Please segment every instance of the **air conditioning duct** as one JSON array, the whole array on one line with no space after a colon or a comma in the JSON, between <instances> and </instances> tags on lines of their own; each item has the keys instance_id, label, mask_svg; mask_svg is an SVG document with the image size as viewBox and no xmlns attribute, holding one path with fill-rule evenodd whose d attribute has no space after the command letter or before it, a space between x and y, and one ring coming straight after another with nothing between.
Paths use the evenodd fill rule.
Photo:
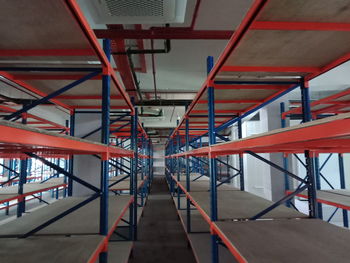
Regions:
<instances>
[{"instance_id":1,"label":"air conditioning duct","mask_svg":"<svg viewBox=\"0 0 350 263\"><path fill-rule=\"evenodd\" d=\"M86 0L87 6L96 24L153 24L176 23L184 23L187 3L187 0Z\"/></svg>"}]
</instances>

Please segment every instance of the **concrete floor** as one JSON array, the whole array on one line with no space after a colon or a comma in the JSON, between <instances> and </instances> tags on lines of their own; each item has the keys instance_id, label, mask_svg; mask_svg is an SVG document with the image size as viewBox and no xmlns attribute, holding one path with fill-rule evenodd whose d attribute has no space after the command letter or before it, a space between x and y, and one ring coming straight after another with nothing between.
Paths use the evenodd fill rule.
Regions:
<instances>
[{"instance_id":1,"label":"concrete floor","mask_svg":"<svg viewBox=\"0 0 350 263\"><path fill-rule=\"evenodd\" d=\"M144 210L144 216L140 219L138 241L134 244L133 254L128 262L132 263L136 263L140 262L145 263L167 262L171 263L174 262L189 263L196 262L191 249L188 245L188 241L180 221L179 221L175 206L169 193L164 177L155 177L152 186L151 192L149 196L147 204Z\"/></svg>"}]
</instances>

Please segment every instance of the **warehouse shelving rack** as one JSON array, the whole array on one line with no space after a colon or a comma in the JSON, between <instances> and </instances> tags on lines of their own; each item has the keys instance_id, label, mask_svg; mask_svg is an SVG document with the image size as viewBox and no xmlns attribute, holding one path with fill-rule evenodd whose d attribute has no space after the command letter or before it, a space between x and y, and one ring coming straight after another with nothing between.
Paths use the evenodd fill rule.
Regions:
<instances>
[{"instance_id":1,"label":"warehouse shelving rack","mask_svg":"<svg viewBox=\"0 0 350 263\"><path fill-rule=\"evenodd\" d=\"M25 177L25 181L18 179L21 175L21 171L20 167L21 161L28 157L24 154L20 153L16 154L0 153L0 157L3 157L2 161L7 163L8 165L4 163L0 164L3 169L8 175L5 181L1 182L0 197L1 198L0 203L4 205L1 209L6 209L6 215L9 215L9 208L20 204L20 206L17 210L17 216L20 217L25 210L25 202L36 199L41 203L50 204L43 199L43 192L51 191L52 198L55 196L57 200L59 197L59 193L62 189L62 196L66 197L67 182L65 177L63 181L59 181L54 183L45 183L52 177L57 177L59 174L54 174L44 166L38 167L34 167L34 171L32 171L32 159L28 159L27 166L27 174ZM27 126L58 132L56 133L68 133L69 131L68 125L64 126L29 113L22 114ZM6 114L16 112L17 110L8 106L0 105L0 111ZM23 183L31 183L29 182L36 183L31 185L23 185L29 188L21 195L16 193ZM50 162L59 163L60 159L67 160L68 155L61 154L60 156L56 155L57 159L54 159ZM20 187L15 187L7 188L12 185L17 185ZM21 118L16 121L21 124ZM67 161L64 161L64 165L67 166ZM1 178L5 178L4 174Z\"/></svg>"},{"instance_id":2,"label":"warehouse shelving rack","mask_svg":"<svg viewBox=\"0 0 350 263\"><path fill-rule=\"evenodd\" d=\"M349 227L348 216L348 211L350 208L350 199L348 200L348 194L346 190L338 191L333 186L322 173L322 170L327 164L334 153L330 153L323 163L321 165L318 157L315 157L314 162L316 180L317 190L321 190L321 180L324 180L332 190L318 191L317 198L319 214L319 218L323 218L322 205L320 204L325 204L337 207L332 214L327 220L329 223L339 208L344 210L342 211L344 227ZM310 103L310 108L312 119L314 120L330 116L334 116L338 114L349 113L349 99L350 89L347 89ZM286 118L300 119L301 107L296 107L286 112L284 103L281 103L281 118L282 127L286 126ZM345 190L345 174L343 153L338 153L337 156L338 157L339 171L340 188ZM307 198L306 193L301 193L296 196ZM285 186L286 192L290 191L288 182ZM294 154L298 161L303 165L305 164ZM284 163L287 163L287 156L284 156Z\"/></svg>"},{"instance_id":3,"label":"warehouse shelving rack","mask_svg":"<svg viewBox=\"0 0 350 263\"><path fill-rule=\"evenodd\" d=\"M308 123L312 118L311 114L308 81L328 71L350 59L349 50L346 39L350 37L346 11L339 13L340 7L344 10L350 3L334 3L330 6L328 1L318 1L310 0L306 2L269 0L256 0L252 5L215 65L212 58L208 58L208 77L178 126L171 135L167 147L167 177L170 184L176 183L178 198L183 192L187 199L186 204L187 232L191 233L191 205L195 206L209 225L211 233L212 262L218 262L218 243L223 243L239 262L254 262L258 260L275 261L282 256L285 263L289 257L291 262L312 260L327 261L327 255L318 256L318 251L313 250L312 243L332 238L336 244L339 237L349 239L347 231L318 220L316 183L313 162L316 153L349 152L349 116L346 115ZM221 221L218 209L218 197L228 195L246 195L243 191L232 191L228 194L217 189L217 178L216 157L230 154L242 155L248 154L257 158L300 182L300 187L280 200L267 206L260 206L260 212L241 218L231 217L229 221ZM303 125L279 130L247 138L241 138L241 120L298 87L301 91ZM192 157L207 157L209 161L209 191L206 202L199 204L191 187L190 170L190 161ZM280 214L281 205L306 189L308 190L309 219L283 220L258 220L270 213ZM306 159L307 177L301 178L257 154L270 152L291 153L304 153ZM238 124L240 139L224 143L216 143L217 138L225 140L221 132L234 124ZM346 249L342 250L339 244L325 249L343 257L349 256ZM241 190L244 190L243 162L240 157L240 174ZM208 137L209 146L196 148L198 141ZM293 242L287 229L291 227L299 233ZM314 44L329 38L337 46ZM180 181L182 167L186 167L186 183ZM280 244L285 244L288 249L293 248L293 254L281 248ZM303 247L298 246L298 240L307 240ZM247 244L250 228L257 235L251 236ZM319 234L317 240L311 235L310 230ZM282 236L272 236L277 230ZM271 252L272 248L283 252ZM170 185L170 189L174 190L174 185ZM198 128L198 123L204 124Z\"/></svg>"},{"instance_id":4,"label":"warehouse shelving rack","mask_svg":"<svg viewBox=\"0 0 350 263\"><path fill-rule=\"evenodd\" d=\"M30 93L36 100L16 111L2 108L1 110L8 113L0 123L2 132L0 138L2 157L17 155L26 156L22 161L19 184L22 188L26 173L26 165L28 158L35 158L58 173L68 177L68 198L60 200L27 216L19 218L0 230L6 233L0 235L5 245L1 247L0 254L1 259L7 262L16 261L16 255L9 252L15 247L20 247L22 253L28 261L39 262L47 260L42 257L48 253L60 257L60 261L71 262L94 262L99 258L100 262L107 262L108 247L131 246L131 243L108 242L114 234L116 228L123 222L129 227L130 241L137 240L138 202L138 175L141 161L148 167L140 173L145 182L141 187L141 201L143 205L146 189L152 179L152 145L138 119L136 108L120 83L109 61L111 52L111 41L106 38L103 42L103 49L88 24L75 0L46 1L38 0L34 3L23 0L15 3L9 2L3 3L0 13L5 22L0 27L0 31L4 40L1 45L0 73L2 81L6 84L18 86ZM101 159L101 188L96 187L73 174L73 155L94 155ZM74 136L75 116L79 113L101 113L101 127L86 134L85 139L96 132L101 132L101 144ZM47 102L70 113L69 135L65 135L69 130L65 127L57 127L52 123L28 113L33 108ZM120 173L123 168L117 160L128 160L129 186L127 195L111 195L109 185L111 166ZM91 190L93 194L87 198L72 197L72 184L73 180ZM31 127L28 118L61 129L62 134L53 133ZM69 155L69 166L67 170L46 158L60 158ZM123 138L130 143L130 151L116 146ZM21 63L12 63L4 62L9 58L21 59ZM17 226L26 221L23 228ZM22 120L22 124L15 123L16 120ZM65 225L65 220L71 223ZM124 253L130 253L127 248ZM20 9L21 15L17 15Z\"/></svg>"}]
</instances>

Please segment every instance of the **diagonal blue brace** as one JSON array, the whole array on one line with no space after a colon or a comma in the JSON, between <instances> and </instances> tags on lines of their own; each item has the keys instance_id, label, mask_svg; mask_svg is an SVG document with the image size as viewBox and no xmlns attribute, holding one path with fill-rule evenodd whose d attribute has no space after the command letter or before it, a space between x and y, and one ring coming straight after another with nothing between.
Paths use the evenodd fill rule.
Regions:
<instances>
[{"instance_id":1,"label":"diagonal blue brace","mask_svg":"<svg viewBox=\"0 0 350 263\"><path fill-rule=\"evenodd\" d=\"M216 137L217 137L222 140L227 142L230 141L230 140L222 135L221 135L217 133L215 133Z\"/></svg>"},{"instance_id":2,"label":"diagonal blue brace","mask_svg":"<svg viewBox=\"0 0 350 263\"><path fill-rule=\"evenodd\" d=\"M86 138L99 131L102 129L102 126L99 127L92 131L81 137L82 139ZM125 117L130 115L128 114L124 114L126 115L121 116L118 118L114 120L112 120L111 119L110 124L112 124L119 121L123 119Z\"/></svg>"},{"instance_id":3,"label":"diagonal blue brace","mask_svg":"<svg viewBox=\"0 0 350 263\"><path fill-rule=\"evenodd\" d=\"M308 185L304 185L304 186L291 193L286 196L285 196L278 201L273 204L267 208L260 212L254 216L249 219L251 220L255 220L260 218L264 215L268 213L280 205L281 205L286 202L290 200L295 196L303 191L308 188Z\"/></svg>"},{"instance_id":4,"label":"diagonal blue brace","mask_svg":"<svg viewBox=\"0 0 350 263\"><path fill-rule=\"evenodd\" d=\"M10 120L18 116L23 113L24 113L37 106L48 101L65 92L88 80L100 74L102 70L100 70L91 73L78 80L77 80L70 84L38 100L9 115L4 118L6 120Z\"/></svg>"},{"instance_id":5,"label":"diagonal blue brace","mask_svg":"<svg viewBox=\"0 0 350 263\"><path fill-rule=\"evenodd\" d=\"M268 164L278 170L288 175L294 179L295 179L305 184L308 184L308 181L305 180L292 173L288 171L276 164L251 151L247 151L245 152L264 162Z\"/></svg>"},{"instance_id":6,"label":"diagonal blue brace","mask_svg":"<svg viewBox=\"0 0 350 263\"><path fill-rule=\"evenodd\" d=\"M100 189L90 184L68 172L59 166L50 162L43 158L37 155L32 153L26 152L25 154L40 161L51 168L57 171L58 173L63 174L68 177L90 189L94 191L95 192L100 193Z\"/></svg>"},{"instance_id":7,"label":"diagonal blue brace","mask_svg":"<svg viewBox=\"0 0 350 263\"><path fill-rule=\"evenodd\" d=\"M39 231L55 222L69 214L84 206L94 200L100 196L100 194L99 193L95 193L95 194L88 198L82 202L72 207L56 216L50 219L44 223L40 225L32 230L21 236L19 237L22 238L26 238L38 232Z\"/></svg>"},{"instance_id":8,"label":"diagonal blue brace","mask_svg":"<svg viewBox=\"0 0 350 263\"><path fill-rule=\"evenodd\" d=\"M128 126L130 124L128 123L125 124L121 126L116 129L109 131L112 133L117 132L123 128Z\"/></svg>"}]
</instances>

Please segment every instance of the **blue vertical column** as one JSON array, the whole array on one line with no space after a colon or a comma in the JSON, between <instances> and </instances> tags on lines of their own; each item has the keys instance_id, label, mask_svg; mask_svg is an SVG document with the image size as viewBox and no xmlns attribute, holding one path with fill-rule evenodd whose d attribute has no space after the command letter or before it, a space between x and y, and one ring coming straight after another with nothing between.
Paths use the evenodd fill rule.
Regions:
<instances>
[{"instance_id":1,"label":"blue vertical column","mask_svg":"<svg viewBox=\"0 0 350 263\"><path fill-rule=\"evenodd\" d=\"M209 155L209 164L210 186L210 213L211 221L217 221L218 217L217 200L217 170L216 161L215 157ZM215 106L214 87L208 87L208 117L209 121L208 125L209 145L213 145L216 144L215 123ZM218 238L216 234L212 232L211 236L212 254L212 263L217 263L219 260L218 242ZM212 56L209 56L207 60L207 70L209 74L214 65L214 60Z\"/></svg>"},{"instance_id":2,"label":"blue vertical column","mask_svg":"<svg viewBox=\"0 0 350 263\"><path fill-rule=\"evenodd\" d=\"M173 197L174 194L174 181L172 177L174 173L174 158L170 158L170 186L170 190ZM170 150L169 154L171 155L174 154L174 147L173 140L172 138L169 142L169 149L170 147L169 152Z\"/></svg>"},{"instance_id":3,"label":"blue vertical column","mask_svg":"<svg viewBox=\"0 0 350 263\"><path fill-rule=\"evenodd\" d=\"M108 233L108 197L109 191L108 187L109 165L109 156L102 156L101 161L101 178L100 185L101 189L100 206L100 225L99 234L106 236ZM111 79L109 69L107 69L107 72L104 72L102 78L102 112L101 135L101 143L109 145L110 130L110 83ZM108 60L110 60L111 52L111 41L108 39L103 39L103 48ZM108 262L107 247L106 250L100 253L100 263L104 263Z\"/></svg>"},{"instance_id":4,"label":"blue vertical column","mask_svg":"<svg viewBox=\"0 0 350 263\"><path fill-rule=\"evenodd\" d=\"M345 174L344 163L343 154L341 153L339 153L338 156L339 169L340 179L340 187L341 189L345 189L346 188L345 181ZM348 212L347 210L343 209L342 213L343 215L343 226L347 228L349 227Z\"/></svg>"},{"instance_id":5,"label":"blue vertical column","mask_svg":"<svg viewBox=\"0 0 350 263\"><path fill-rule=\"evenodd\" d=\"M144 171L143 167L146 167L146 161L145 163L146 159L144 158L142 158L141 161L141 181L145 180L144 179ZM145 149L145 143L144 136L142 133L141 140L141 152L144 156L146 154ZM141 206L145 205L144 204L144 186L145 188L144 184L141 188Z\"/></svg>"},{"instance_id":6,"label":"blue vertical column","mask_svg":"<svg viewBox=\"0 0 350 263\"><path fill-rule=\"evenodd\" d=\"M316 189L319 190L321 189L320 171L319 159L318 155L313 158L314 164L314 171L315 177ZM317 204L318 218L323 219L323 217L322 204L317 202Z\"/></svg>"},{"instance_id":7,"label":"blue vertical column","mask_svg":"<svg viewBox=\"0 0 350 263\"><path fill-rule=\"evenodd\" d=\"M20 160L20 173L18 185L18 194L19 196L23 195L23 186L26 182L28 169L28 159L26 158L24 158ZM19 201L18 199L17 212L17 217L21 217L22 215L25 211L25 197L20 197ZM26 124L27 122L27 117L25 112L23 115L22 113L22 124Z\"/></svg>"},{"instance_id":8,"label":"blue vertical column","mask_svg":"<svg viewBox=\"0 0 350 263\"><path fill-rule=\"evenodd\" d=\"M70 130L69 134L70 136L74 136L75 134L75 110L72 110L70 114ZM72 178L68 178L68 196L72 196L73 192L73 180ZM70 174L74 174L73 173L74 166L73 168L74 162L74 156L72 155L71 154L69 162L69 166L68 169Z\"/></svg>"},{"instance_id":9,"label":"blue vertical column","mask_svg":"<svg viewBox=\"0 0 350 263\"><path fill-rule=\"evenodd\" d=\"M315 175L314 162L309 150L304 151L306 165L306 169L308 185L308 195L309 213L309 217L314 218L318 217L317 201L316 190L316 184ZM301 91L302 107L302 119L303 123L308 122L312 120L310 104L310 100L309 89L306 82L302 78L300 87Z\"/></svg>"},{"instance_id":10,"label":"blue vertical column","mask_svg":"<svg viewBox=\"0 0 350 263\"><path fill-rule=\"evenodd\" d=\"M68 171L69 173L69 161L66 157L64 160L64 170ZM66 197L67 195L67 190L66 186L63 190L63 197ZM64 183L68 185L68 177L66 176L64 176ZM67 119L65 125L68 129L69 125L69 121ZM68 132L64 133L67 135L68 135Z\"/></svg>"},{"instance_id":11,"label":"blue vertical column","mask_svg":"<svg viewBox=\"0 0 350 263\"><path fill-rule=\"evenodd\" d=\"M131 220L132 228L132 240L135 241L137 240L137 208L138 204L137 195L137 178L138 172L137 174L138 166L138 110L136 106L135 108L135 112L133 118L132 116L131 143L131 148L134 152L134 158L132 159L131 166L132 167L131 171L131 175L132 187L131 192L133 195L134 201L132 205L132 222Z\"/></svg>"},{"instance_id":12,"label":"blue vertical column","mask_svg":"<svg viewBox=\"0 0 350 263\"><path fill-rule=\"evenodd\" d=\"M6 202L6 210L5 214L8 215L9 215L9 207L10 203L8 202ZM10 159L9 161L9 165L10 169L13 169L13 159ZM12 176L12 171L10 170L8 170L8 180L10 180Z\"/></svg>"},{"instance_id":13,"label":"blue vertical column","mask_svg":"<svg viewBox=\"0 0 350 263\"><path fill-rule=\"evenodd\" d=\"M199 161L199 170L201 175L203 176L204 174L204 170L203 165L201 161L204 161L205 160L203 156L203 159L202 157L198 157L201 158L197 161ZM198 148L201 148L202 146L202 137L203 136L199 137Z\"/></svg>"},{"instance_id":14,"label":"blue vertical column","mask_svg":"<svg viewBox=\"0 0 350 263\"><path fill-rule=\"evenodd\" d=\"M245 187L244 178L244 164L243 155L241 154L239 154L239 161L240 179L240 190L243 191L244 191ZM241 119L239 119L237 124L238 130L238 138L241 139L242 139L242 123Z\"/></svg>"},{"instance_id":15,"label":"blue vertical column","mask_svg":"<svg viewBox=\"0 0 350 263\"><path fill-rule=\"evenodd\" d=\"M181 166L180 157L177 157L177 178L178 182L180 182L181 174ZM177 208L180 209L181 207L181 202L180 197L181 189L178 185L177 190ZM176 134L176 139L177 153L180 153L180 138L179 129ZM179 126L179 120L177 120L177 126Z\"/></svg>"},{"instance_id":16,"label":"blue vertical column","mask_svg":"<svg viewBox=\"0 0 350 263\"><path fill-rule=\"evenodd\" d=\"M282 115L285 111L285 104L286 103L282 102L280 104L281 123L281 128L285 128L286 126L286 122L285 117L284 119ZM285 191L286 191L290 190L289 177L287 173L284 173L284 181ZM288 159L284 152L283 155L283 168L286 170L290 169L289 168ZM290 207L290 201L287 201L286 204L287 207Z\"/></svg>"},{"instance_id":17,"label":"blue vertical column","mask_svg":"<svg viewBox=\"0 0 350 263\"><path fill-rule=\"evenodd\" d=\"M186 188L187 192L190 192L190 156L186 156ZM186 203L187 217L186 216L187 224L187 233L190 233L191 231L191 218L190 201L187 197L186 199ZM190 118L186 117L185 124L185 149L187 153L189 150L189 119Z\"/></svg>"}]
</instances>

